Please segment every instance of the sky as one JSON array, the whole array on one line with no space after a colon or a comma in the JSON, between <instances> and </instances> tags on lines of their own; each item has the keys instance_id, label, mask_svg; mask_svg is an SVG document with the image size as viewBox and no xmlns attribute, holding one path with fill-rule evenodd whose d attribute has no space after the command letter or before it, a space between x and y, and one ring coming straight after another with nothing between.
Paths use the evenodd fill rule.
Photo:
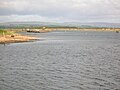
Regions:
<instances>
[{"instance_id":1,"label":"sky","mask_svg":"<svg viewBox=\"0 0 120 90\"><path fill-rule=\"evenodd\" d=\"M120 0L0 0L0 22L7 22L24 21L32 21L49 22L103 22L116 23L120 23Z\"/></svg>"}]
</instances>

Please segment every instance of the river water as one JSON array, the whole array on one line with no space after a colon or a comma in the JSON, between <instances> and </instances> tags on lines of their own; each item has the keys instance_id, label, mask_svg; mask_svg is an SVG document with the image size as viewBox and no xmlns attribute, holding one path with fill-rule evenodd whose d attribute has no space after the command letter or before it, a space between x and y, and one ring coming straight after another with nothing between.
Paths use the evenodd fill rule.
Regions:
<instances>
[{"instance_id":1,"label":"river water","mask_svg":"<svg viewBox=\"0 0 120 90\"><path fill-rule=\"evenodd\" d=\"M68 32L60 31L55 31L53 32L36 34L30 33L25 33L25 34L39 37L40 39L39 41L31 42L19 43L9 44L5 46L4 45L0 45L0 90L120 90L120 35L119 33L111 32L102 32L74 31L66 31Z\"/></svg>"}]
</instances>

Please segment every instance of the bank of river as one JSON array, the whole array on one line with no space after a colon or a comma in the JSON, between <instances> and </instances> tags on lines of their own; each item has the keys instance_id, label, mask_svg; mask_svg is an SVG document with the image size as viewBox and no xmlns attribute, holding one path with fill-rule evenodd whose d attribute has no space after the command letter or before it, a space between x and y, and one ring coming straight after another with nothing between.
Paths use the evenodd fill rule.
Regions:
<instances>
[{"instance_id":1,"label":"bank of river","mask_svg":"<svg viewBox=\"0 0 120 90\"><path fill-rule=\"evenodd\" d=\"M15 33L15 31L5 30L0 30L0 44L13 43L22 42L26 42L35 40L39 40L37 39L39 38L35 37L26 36Z\"/></svg>"},{"instance_id":2,"label":"bank of river","mask_svg":"<svg viewBox=\"0 0 120 90\"><path fill-rule=\"evenodd\" d=\"M9 44L5 46L4 45L0 45L0 90L119 90L120 88L120 34L118 33L111 32L79 31L53 31L55 32L43 33L23 33L26 35L38 37L42 38L41 39L40 41L33 42L17 43Z\"/></svg>"},{"instance_id":3,"label":"bank of river","mask_svg":"<svg viewBox=\"0 0 120 90\"><path fill-rule=\"evenodd\" d=\"M33 37L20 35L4 35L6 36L0 35L0 44L14 43L17 43L26 42L38 40L38 38L37 37Z\"/></svg>"}]
</instances>

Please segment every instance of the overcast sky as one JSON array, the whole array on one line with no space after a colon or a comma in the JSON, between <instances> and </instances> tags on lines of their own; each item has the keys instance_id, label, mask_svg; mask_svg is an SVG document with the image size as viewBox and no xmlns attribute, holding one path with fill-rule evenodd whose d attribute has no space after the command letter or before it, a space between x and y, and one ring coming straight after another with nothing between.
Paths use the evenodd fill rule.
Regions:
<instances>
[{"instance_id":1,"label":"overcast sky","mask_svg":"<svg viewBox=\"0 0 120 90\"><path fill-rule=\"evenodd\" d=\"M0 0L0 22L20 21L34 21L51 22L115 22L120 23L120 0Z\"/></svg>"}]
</instances>

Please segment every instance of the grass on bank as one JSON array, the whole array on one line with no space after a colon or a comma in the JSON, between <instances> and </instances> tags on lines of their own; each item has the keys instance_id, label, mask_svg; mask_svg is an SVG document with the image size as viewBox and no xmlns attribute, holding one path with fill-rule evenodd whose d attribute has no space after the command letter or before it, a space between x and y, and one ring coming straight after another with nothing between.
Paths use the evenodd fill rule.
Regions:
<instances>
[{"instance_id":1,"label":"grass on bank","mask_svg":"<svg viewBox=\"0 0 120 90\"><path fill-rule=\"evenodd\" d=\"M15 33L15 32L4 30L0 30L0 35L4 35L2 34L7 35L14 35Z\"/></svg>"}]
</instances>

